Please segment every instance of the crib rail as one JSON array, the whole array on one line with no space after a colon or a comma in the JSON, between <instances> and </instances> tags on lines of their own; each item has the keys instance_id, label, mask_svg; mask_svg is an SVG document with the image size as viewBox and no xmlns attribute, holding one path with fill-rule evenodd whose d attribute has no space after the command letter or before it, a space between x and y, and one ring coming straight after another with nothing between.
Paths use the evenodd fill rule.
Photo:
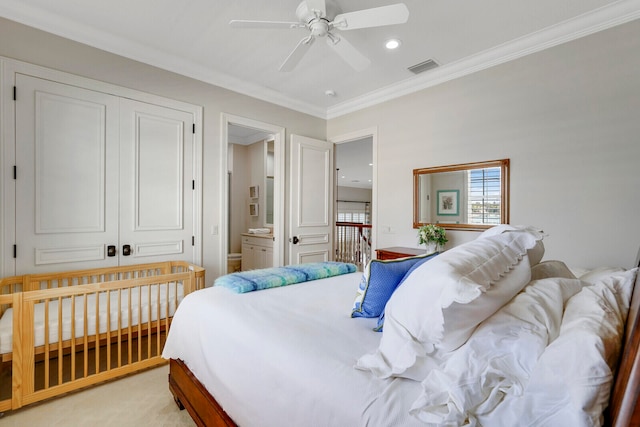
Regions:
<instances>
[{"instance_id":1,"label":"crib rail","mask_svg":"<svg viewBox=\"0 0 640 427\"><path fill-rule=\"evenodd\" d=\"M156 276L161 275L192 270L196 273L196 277L202 279L197 281L196 285L193 290L204 288L204 269L181 261L164 262L143 264L126 266L102 268L98 269L79 270L56 273L49 273L21 276L23 279L22 290L27 291L49 289L95 283L99 283Z\"/></svg>"},{"instance_id":2,"label":"crib rail","mask_svg":"<svg viewBox=\"0 0 640 427\"><path fill-rule=\"evenodd\" d=\"M167 262L105 269L31 275L0 279L0 308L4 311L12 308L13 335L12 352L0 355L0 375L6 388L7 377L12 385L9 392L0 393L0 412L9 410L143 369L166 363L161 354L173 316L182 297L205 286L205 269L184 262Z\"/></svg>"}]
</instances>

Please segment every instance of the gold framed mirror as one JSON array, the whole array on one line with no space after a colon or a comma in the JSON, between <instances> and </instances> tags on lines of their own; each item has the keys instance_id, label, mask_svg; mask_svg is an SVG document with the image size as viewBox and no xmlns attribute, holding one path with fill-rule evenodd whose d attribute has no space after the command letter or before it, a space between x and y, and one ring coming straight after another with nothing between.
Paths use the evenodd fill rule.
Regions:
<instances>
[{"instance_id":1,"label":"gold framed mirror","mask_svg":"<svg viewBox=\"0 0 640 427\"><path fill-rule=\"evenodd\" d=\"M446 229L481 231L496 225L509 223L509 158L490 161L425 168L413 169L414 198L413 203L413 227L417 228L426 224L436 224Z\"/></svg>"}]
</instances>

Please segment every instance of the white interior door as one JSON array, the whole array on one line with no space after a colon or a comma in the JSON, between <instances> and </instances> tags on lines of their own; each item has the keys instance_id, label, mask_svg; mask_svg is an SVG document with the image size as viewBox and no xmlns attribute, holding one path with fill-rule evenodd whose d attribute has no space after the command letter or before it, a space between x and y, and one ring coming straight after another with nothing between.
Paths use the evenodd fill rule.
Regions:
<instances>
[{"instance_id":1,"label":"white interior door","mask_svg":"<svg viewBox=\"0 0 640 427\"><path fill-rule=\"evenodd\" d=\"M16 274L118 265L117 257L107 257L107 246L118 244L118 97L32 77L16 74L16 82L20 95L16 103Z\"/></svg>"},{"instance_id":2,"label":"white interior door","mask_svg":"<svg viewBox=\"0 0 640 427\"><path fill-rule=\"evenodd\" d=\"M174 260L195 261L194 209L195 180L194 173L194 160L193 115L183 111L122 98L120 120L121 133L120 180L120 244L118 249L121 265Z\"/></svg>"},{"instance_id":3,"label":"white interior door","mask_svg":"<svg viewBox=\"0 0 640 427\"><path fill-rule=\"evenodd\" d=\"M333 245L332 239L334 222L333 209L333 144L328 142L296 135L292 135L290 149L290 213L289 246L289 264L297 264L311 262L329 261L333 259L332 251Z\"/></svg>"}]
</instances>

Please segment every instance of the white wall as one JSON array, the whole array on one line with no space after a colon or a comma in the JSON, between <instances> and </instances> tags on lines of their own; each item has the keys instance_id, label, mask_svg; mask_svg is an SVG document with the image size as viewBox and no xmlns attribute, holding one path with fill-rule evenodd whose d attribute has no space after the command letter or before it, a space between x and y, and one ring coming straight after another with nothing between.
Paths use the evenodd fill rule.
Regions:
<instances>
[{"instance_id":1,"label":"white wall","mask_svg":"<svg viewBox=\"0 0 640 427\"><path fill-rule=\"evenodd\" d=\"M511 224L535 224L547 231L545 259L561 259L574 266L618 265L630 268L635 260L640 240L640 20L501 65L357 112L329 120L327 131L330 138L377 126L378 131L376 187L378 196L373 225L379 229L377 247L401 245L417 247L417 232L412 229L412 169L417 168L507 158L511 158ZM456 244L475 238L476 232L449 232L451 244Z\"/></svg>"},{"instance_id":2,"label":"white wall","mask_svg":"<svg viewBox=\"0 0 640 427\"><path fill-rule=\"evenodd\" d=\"M213 227L222 228L221 204L224 190L221 178L226 171L221 172L220 145L221 141L221 112L286 127L287 135L294 133L320 139L326 139L326 121L315 117L300 113L189 78L118 56L0 18L0 56L11 58L150 93L199 105L204 107L203 152L203 265L207 270L207 281L211 283L219 273L223 265L220 261L219 250L226 242L220 242L220 234L212 235L210 231Z\"/></svg>"}]
</instances>

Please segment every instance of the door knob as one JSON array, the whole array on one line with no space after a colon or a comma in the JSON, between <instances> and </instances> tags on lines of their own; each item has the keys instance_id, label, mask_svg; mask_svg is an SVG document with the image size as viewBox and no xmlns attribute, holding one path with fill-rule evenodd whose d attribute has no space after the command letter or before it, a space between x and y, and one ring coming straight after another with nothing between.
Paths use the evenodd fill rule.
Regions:
<instances>
[{"instance_id":1,"label":"door knob","mask_svg":"<svg viewBox=\"0 0 640 427\"><path fill-rule=\"evenodd\" d=\"M124 256L128 256L132 254L131 246L127 244L125 245L123 245L122 251L122 255Z\"/></svg>"},{"instance_id":2,"label":"door knob","mask_svg":"<svg viewBox=\"0 0 640 427\"><path fill-rule=\"evenodd\" d=\"M299 242L299 238L297 236L293 236L293 240L292 238L293 244L297 244Z\"/></svg>"},{"instance_id":3,"label":"door knob","mask_svg":"<svg viewBox=\"0 0 640 427\"><path fill-rule=\"evenodd\" d=\"M114 257L116 254L116 246L114 245L109 245L107 248L107 256L110 257Z\"/></svg>"}]
</instances>

